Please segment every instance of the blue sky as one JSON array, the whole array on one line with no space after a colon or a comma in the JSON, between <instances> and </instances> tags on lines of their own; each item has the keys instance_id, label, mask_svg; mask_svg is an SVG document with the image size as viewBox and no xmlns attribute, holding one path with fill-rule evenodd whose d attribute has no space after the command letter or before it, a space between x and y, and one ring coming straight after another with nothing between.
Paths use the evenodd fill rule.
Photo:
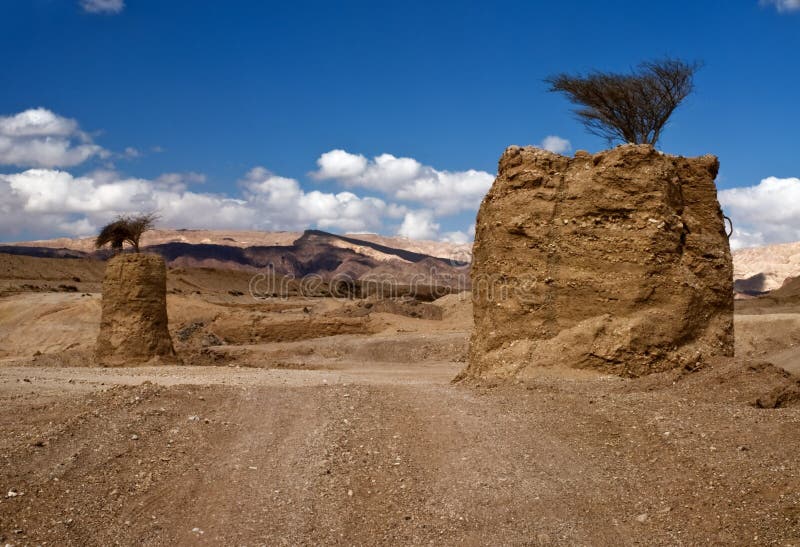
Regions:
<instances>
[{"instance_id":1,"label":"blue sky","mask_svg":"<svg viewBox=\"0 0 800 547\"><path fill-rule=\"evenodd\" d=\"M0 48L4 53L0 88L0 240L87 234L116 214L143 208L158 209L165 223L178 227L289 229L315 226L334 231L371 231L415 237L467 239L478 203L494 173L499 155L510 144L540 144L550 135L570 142L559 149L601 151L607 143L585 132L562 97L547 92L542 78L559 71L626 70L641 61L666 55L705 62L696 80L697 90L674 117L659 146L666 152L684 155L719 155L721 200L739 227L737 246L800 239L800 128L800 0L541 2L305 2L161 0L4 0L0 5Z\"/></svg>"}]
</instances>

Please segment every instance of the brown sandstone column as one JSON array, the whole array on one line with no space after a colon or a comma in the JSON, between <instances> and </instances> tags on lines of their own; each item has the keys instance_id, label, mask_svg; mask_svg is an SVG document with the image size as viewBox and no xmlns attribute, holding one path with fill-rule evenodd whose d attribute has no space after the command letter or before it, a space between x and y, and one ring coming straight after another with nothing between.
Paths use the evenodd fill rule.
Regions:
<instances>
[{"instance_id":1,"label":"brown sandstone column","mask_svg":"<svg viewBox=\"0 0 800 547\"><path fill-rule=\"evenodd\" d=\"M686 158L662 154L648 145L626 145L593 155L579 151L573 159L530 147L509 147L500 159L497 179L481 205L477 219L472 270L474 317L469 364L461 376L476 378L515 378L535 375L545 367L584 368L626 376L637 376L681 366L695 366L711 358L733 355L733 312L732 261L714 181L719 163L715 156Z\"/></svg>"},{"instance_id":2,"label":"brown sandstone column","mask_svg":"<svg viewBox=\"0 0 800 547\"><path fill-rule=\"evenodd\" d=\"M166 267L162 257L150 254L123 254L110 259L107 263L103 285L101 326L96 345L95 354L97 362L105 366L132 366L148 364L179 364L169 333L166 304Z\"/></svg>"}]
</instances>

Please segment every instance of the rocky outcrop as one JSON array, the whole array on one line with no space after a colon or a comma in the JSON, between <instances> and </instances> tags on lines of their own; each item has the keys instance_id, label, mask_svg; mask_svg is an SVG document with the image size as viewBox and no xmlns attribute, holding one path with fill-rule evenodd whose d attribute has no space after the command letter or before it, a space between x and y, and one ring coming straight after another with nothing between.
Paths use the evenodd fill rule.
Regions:
<instances>
[{"instance_id":1,"label":"rocky outcrop","mask_svg":"<svg viewBox=\"0 0 800 547\"><path fill-rule=\"evenodd\" d=\"M573 159L534 148L509 147L500 159L498 176L478 211L472 275L474 324L470 348L470 362L462 377L483 378L523 377L536 374L539 367L561 366L592 369L624 376L637 376L680 366L695 366L712 357L733 355L733 300L731 255L714 182L718 169L718 159L710 155L692 159L662 154L648 145L626 145L594 155L579 151Z\"/></svg>"},{"instance_id":2,"label":"rocky outcrop","mask_svg":"<svg viewBox=\"0 0 800 547\"><path fill-rule=\"evenodd\" d=\"M166 265L161 257L149 254L122 254L108 261L103 282L101 325L95 348L95 361L105 366L131 366L149 364L174 364L179 362L169 335L166 304Z\"/></svg>"}]
</instances>

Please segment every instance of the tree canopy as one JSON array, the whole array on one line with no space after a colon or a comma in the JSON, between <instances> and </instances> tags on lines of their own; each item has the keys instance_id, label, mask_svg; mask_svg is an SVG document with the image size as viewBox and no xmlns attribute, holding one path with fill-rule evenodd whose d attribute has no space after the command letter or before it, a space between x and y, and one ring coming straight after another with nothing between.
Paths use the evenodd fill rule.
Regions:
<instances>
[{"instance_id":1,"label":"tree canopy","mask_svg":"<svg viewBox=\"0 0 800 547\"><path fill-rule=\"evenodd\" d=\"M596 71L584 76L580 75L558 74L549 77L544 81L550 85L550 91L564 93L570 101L579 107L573 111L590 133L603 137L610 143L619 142L656 145L667 122L674 111L694 89L694 75L700 67L700 63L690 63L680 60L667 58L660 60L643 62L632 73L624 74Z\"/></svg>"},{"instance_id":2,"label":"tree canopy","mask_svg":"<svg viewBox=\"0 0 800 547\"><path fill-rule=\"evenodd\" d=\"M153 213L131 216L120 216L116 219L102 228L95 241L95 246L99 249L109 244L114 253L121 252L125 243L129 243L137 254L140 251L139 246L141 237L143 233L153 228L155 222L158 217Z\"/></svg>"}]
</instances>

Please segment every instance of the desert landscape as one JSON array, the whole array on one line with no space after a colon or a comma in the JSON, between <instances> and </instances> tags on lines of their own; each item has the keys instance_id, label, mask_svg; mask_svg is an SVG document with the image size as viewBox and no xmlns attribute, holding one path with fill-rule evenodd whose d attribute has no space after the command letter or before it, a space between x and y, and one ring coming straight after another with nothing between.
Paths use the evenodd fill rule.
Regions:
<instances>
[{"instance_id":1,"label":"desert landscape","mask_svg":"<svg viewBox=\"0 0 800 547\"><path fill-rule=\"evenodd\" d=\"M691 544L704 537L720 543L793 545L800 537L800 467L792 447L799 443L798 324L800 320L800 287L793 279L764 297L736 301L736 356L697 370L682 368L629 380L588 370L552 367L538 369L536 376L511 382L451 383L465 365L472 322L471 292L458 290L432 300L289 295L256 299L247 292L253 271L171 266L167 274L169 330L184 366L88 367L99 328L103 262L95 258L44 258L0 253L3 296L0 300L0 396L2 400L0 533L7 544L236 544L271 543L538 544ZM63 249L78 249L82 242L58 242ZM238 234L216 233L218 241Z\"/></svg>"},{"instance_id":2,"label":"desert landscape","mask_svg":"<svg viewBox=\"0 0 800 547\"><path fill-rule=\"evenodd\" d=\"M432 2L38 0L1 3L3 70L0 107L0 547L85 546L750 546L800 547L800 156L797 152L800 0L701 2Z\"/></svg>"}]
</instances>

